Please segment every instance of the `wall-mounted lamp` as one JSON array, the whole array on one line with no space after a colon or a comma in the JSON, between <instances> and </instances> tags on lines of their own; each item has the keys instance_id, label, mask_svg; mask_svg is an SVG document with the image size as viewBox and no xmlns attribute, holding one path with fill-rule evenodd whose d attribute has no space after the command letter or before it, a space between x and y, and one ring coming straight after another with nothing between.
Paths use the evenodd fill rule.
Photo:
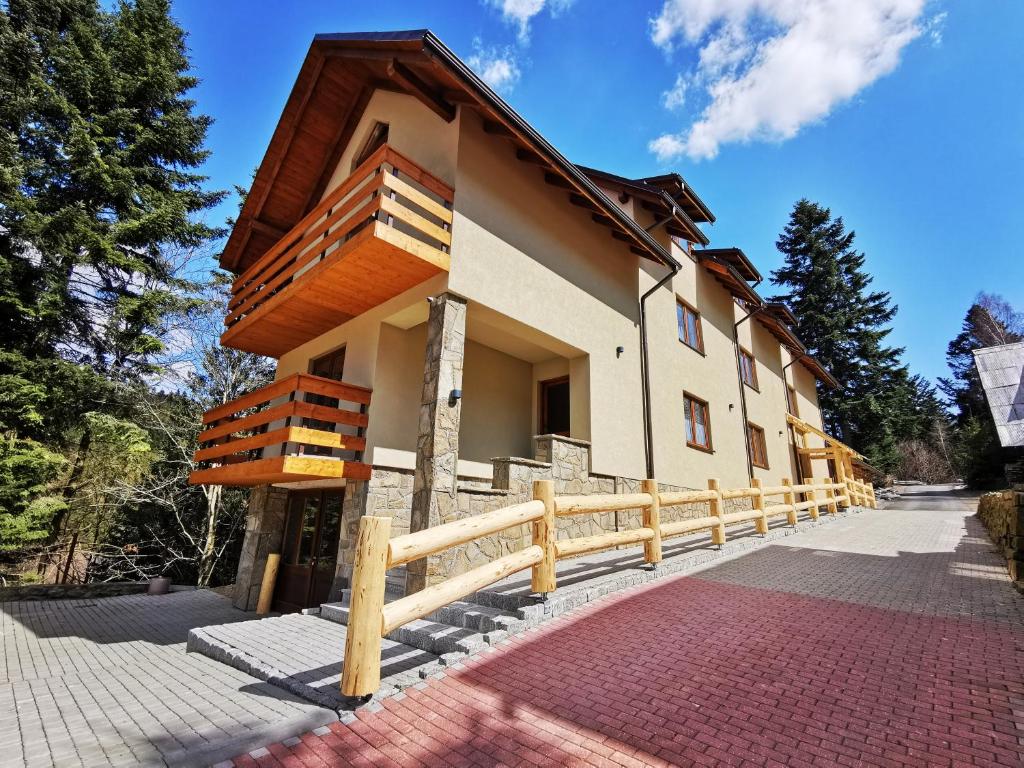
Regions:
<instances>
[{"instance_id":1,"label":"wall-mounted lamp","mask_svg":"<svg viewBox=\"0 0 1024 768\"><path fill-rule=\"evenodd\" d=\"M619 345L616 349L616 354L617 358L621 357L621 356L624 352L624 347Z\"/></svg>"},{"instance_id":2,"label":"wall-mounted lamp","mask_svg":"<svg viewBox=\"0 0 1024 768\"><path fill-rule=\"evenodd\" d=\"M733 403L729 403L728 407L729 411L732 411L734 409L734 405Z\"/></svg>"},{"instance_id":3,"label":"wall-mounted lamp","mask_svg":"<svg viewBox=\"0 0 1024 768\"><path fill-rule=\"evenodd\" d=\"M462 389L454 389L450 391L449 400L449 405L454 406L462 397Z\"/></svg>"}]
</instances>

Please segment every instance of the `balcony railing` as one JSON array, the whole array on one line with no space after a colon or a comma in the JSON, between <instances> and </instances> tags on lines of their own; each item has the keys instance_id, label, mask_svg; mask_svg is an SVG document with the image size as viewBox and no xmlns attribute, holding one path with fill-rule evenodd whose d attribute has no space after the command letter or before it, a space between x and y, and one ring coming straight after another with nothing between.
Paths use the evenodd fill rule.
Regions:
<instances>
[{"instance_id":1,"label":"balcony railing","mask_svg":"<svg viewBox=\"0 0 1024 768\"><path fill-rule=\"evenodd\" d=\"M190 483L243 486L325 479L369 479L370 467L360 461L366 442L363 432L367 425L367 410L372 392L368 389L308 374L295 374L207 412L202 419L206 429L199 434L199 447L194 457L198 467L190 474Z\"/></svg>"},{"instance_id":2,"label":"balcony railing","mask_svg":"<svg viewBox=\"0 0 1024 768\"><path fill-rule=\"evenodd\" d=\"M276 244L234 280L223 344L276 357L448 268L454 190L386 144L377 150Z\"/></svg>"}]
</instances>

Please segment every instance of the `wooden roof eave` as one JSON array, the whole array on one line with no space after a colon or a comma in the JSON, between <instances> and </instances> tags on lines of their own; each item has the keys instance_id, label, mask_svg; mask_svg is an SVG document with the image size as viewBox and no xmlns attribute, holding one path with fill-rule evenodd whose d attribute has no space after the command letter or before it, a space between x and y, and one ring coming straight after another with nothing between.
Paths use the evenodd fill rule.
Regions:
<instances>
[{"instance_id":1,"label":"wooden roof eave","mask_svg":"<svg viewBox=\"0 0 1024 768\"><path fill-rule=\"evenodd\" d=\"M584 205L605 216L616 234L621 235L633 251L675 268L680 266L666 249L616 205L496 94L427 29L404 32L317 35L304 61L242 210L221 256L222 267L236 271L249 248L249 241L263 213L264 204L277 176L328 58L345 57L356 63L363 59L379 68L382 64L398 89L410 92L447 120L454 116L454 109L447 106L452 102L471 105L503 126L517 143L542 159L553 173L561 176L572 193L571 202ZM327 162L321 171L319 182L309 193L315 205L316 190L329 180L332 170ZM436 83L425 83L414 67L429 69L437 75ZM273 244L273 238L262 234L268 241L266 248Z\"/></svg>"}]
</instances>

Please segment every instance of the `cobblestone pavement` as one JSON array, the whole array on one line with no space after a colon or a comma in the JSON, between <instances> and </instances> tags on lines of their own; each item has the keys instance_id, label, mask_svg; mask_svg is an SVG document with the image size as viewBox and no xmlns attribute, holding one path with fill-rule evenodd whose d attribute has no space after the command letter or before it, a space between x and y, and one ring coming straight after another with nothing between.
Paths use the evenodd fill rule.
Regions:
<instances>
[{"instance_id":1,"label":"cobblestone pavement","mask_svg":"<svg viewBox=\"0 0 1024 768\"><path fill-rule=\"evenodd\" d=\"M350 719L233 759L237 766L658 765L819 766L1024 766L1024 600L1010 586L1001 562L971 517L974 503L931 489L918 489L919 497L802 533L690 575L669 578L608 597L509 640L499 647Z\"/></svg>"},{"instance_id":2,"label":"cobblestone pavement","mask_svg":"<svg viewBox=\"0 0 1024 768\"><path fill-rule=\"evenodd\" d=\"M156 596L137 595L91 600L26 601L0 604L0 766L29 766L206 765L266 742L269 738L284 738L335 719L334 713L300 700L275 687L199 655L184 653L189 628L252 618L232 608L228 600L207 590Z\"/></svg>"}]
</instances>

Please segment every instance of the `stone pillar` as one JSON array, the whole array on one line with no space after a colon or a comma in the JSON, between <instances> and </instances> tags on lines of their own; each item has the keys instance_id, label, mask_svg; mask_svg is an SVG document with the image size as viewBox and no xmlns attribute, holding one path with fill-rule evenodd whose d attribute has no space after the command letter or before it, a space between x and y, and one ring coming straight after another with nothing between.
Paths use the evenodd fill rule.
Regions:
<instances>
[{"instance_id":1,"label":"stone pillar","mask_svg":"<svg viewBox=\"0 0 1024 768\"><path fill-rule=\"evenodd\" d=\"M446 292L434 298L429 309L428 330L420 411L410 529L414 532L438 525L451 519L457 514L457 466L461 400L450 400L451 391L462 389L466 318L466 299ZM428 558L408 564L407 593L411 594L424 588L440 575L436 558Z\"/></svg>"},{"instance_id":2,"label":"stone pillar","mask_svg":"<svg viewBox=\"0 0 1024 768\"><path fill-rule=\"evenodd\" d=\"M248 611L255 611L268 554L280 551L284 530L288 496L287 491L266 485L253 488L250 494L244 538L234 587L233 604L236 608Z\"/></svg>"}]
</instances>

